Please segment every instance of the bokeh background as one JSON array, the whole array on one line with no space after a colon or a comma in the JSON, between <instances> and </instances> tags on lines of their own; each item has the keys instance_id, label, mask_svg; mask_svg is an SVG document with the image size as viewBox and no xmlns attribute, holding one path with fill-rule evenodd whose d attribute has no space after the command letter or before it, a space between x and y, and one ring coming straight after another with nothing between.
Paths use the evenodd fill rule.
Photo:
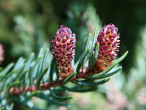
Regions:
<instances>
[{"instance_id":1,"label":"bokeh background","mask_svg":"<svg viewBox=\"0 0 146 110\"><path fill-rule=\"evenodd\" d=\"M69 93L75 98L70 101L71 107L68 108L55 106L53 105L48 106L44 101L38 99L34 103L43 109L58 110L124 110L146 110L146 0L79 0L16 0L0 0L0 62L2 67L4 67L11 62L15 62L18 58L22 56L27 58L30 53L33 52L37 54L42 47L47 48L47 47L51 48L51 41L53 38L55 32L60 26L62 24L71 28L76 35L77 46L76 51L75 61L77 61L83 51L84 44L89 33L93 35L95 27L99 30L106 24L113 23L118 27L120 34L121 40L119 56L121 56L128 49L129 53L125 60L121 64L123 67L123 71L114 76L108 83L100 87L97 91L89 93L82 94L74 93Z\"/></svg>"}]
</instances>

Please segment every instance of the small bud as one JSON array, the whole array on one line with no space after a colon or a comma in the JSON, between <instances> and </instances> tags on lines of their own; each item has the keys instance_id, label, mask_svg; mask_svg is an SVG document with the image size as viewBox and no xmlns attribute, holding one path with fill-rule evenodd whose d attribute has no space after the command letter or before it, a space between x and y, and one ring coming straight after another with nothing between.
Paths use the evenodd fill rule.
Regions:
<instances>
[{"instance_id":1,"label":"small bud","mask_svg":"<svg viewBox=\"0 0 146 110\"><path fill-rule=\"evenodd\" d=\"M40 85L41 90L42 89L44 89L44 84L42 82Z\"/></svg>"},{"instance_id":2,"label":"small bud","mask_svg":"<svg viewBox=\"0 0 146 110\"><path fill-rule=\"evenodd\" d=\"M52 40L53 44L53 56L57 64L57 66L60 71L60 75L62 78L66 78L67 77L73 72L74 72L73 65L72 67L72 62L75 50L74 41L75 37L74 39L74 33L73 35L71 29L62 25L61 24L60 29L58 29L56 33L57 33L54 40Z\"/></svg>"},{"instance_id":3,"label":"small bud","mask_svg":"<svg viewBox=\"0 0 146 110\"><path fill-rule=\"evenodd\" d=\"M119 43L120 45L119 41L120 42L119 38L119 34L117 33L118 29L114 24L110 24L106 26L106 24L101 30L97 38L97 40L96 45L99 42L100 47L99 48L98 59L97 57L96 63L94 67L95 70L99 72L101 72L108 68L111 64L112 62L115 58L116 55L117 57L117 52L119 52Z\"/></svg>"},{"instance_id":4,"label":"small bud","mask_svg":"<svg viewBox=\"0 0 146 110\"><path fill-rule=\"evenodd\" d=\"M32 88L32 92L33 91L39 90L36 88L38 87L34 85Z\"/></svg>"},{"instance_id":5,"label":"small bud","mask_svg":"<svg viewBox=\"0 0 146 110\"><path fill-rule=\"evenodd\" d=\"M13 94L15 93L15 88L13 86L10 90L10 93Z\"/></svg>"},{"instance_id":6,"label":"small bud","mask_svg":"<svg viewBox=\"0 0 146 110\"><path fill-rule=\"evenodd\" d=\"M19 88L15 88L15 94L19 94L17 95L21 94L21 90L20 92Z\"/></svg>"},{"instance_id":7,"label":"small bud","mask_svg":"<svg viewBox=\"0 0 146 110\"><path fill-rule=\"evenodd\" d=\"M27 92L31 91L31 87L30 86L26 86L24 91Z\"/></svg>"}]
</instances>

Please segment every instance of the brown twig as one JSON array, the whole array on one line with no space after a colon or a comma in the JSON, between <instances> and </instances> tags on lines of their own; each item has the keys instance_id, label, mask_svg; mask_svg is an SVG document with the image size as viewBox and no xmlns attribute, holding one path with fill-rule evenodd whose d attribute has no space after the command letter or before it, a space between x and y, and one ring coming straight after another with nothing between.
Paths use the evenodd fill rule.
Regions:
<instances>
[{"instance_id":1,"label":"brown twig","mask_svg":"<svg viewBox=\"0 0 146 110\"><path fill-rule=\"evenodd\" d=\"M52 83L50 82L41 83L40 85L40 89L35 85L32 87L28 86L20 88L16 87L13 87L11 88L9 93L12 94L18 94L19 95L23 93L29 92L33 92L39 90L47 90L51 88L52 87L61 86L61 85L64 80L63 78L60 78L58 79ZM81 72L77 73L79 74L75 76L69 81L75 81L80 78L82 78L86 79L88 75L92 73L92 72L88 70L88 67L82 70L79 71Z\"/></svg>"}]
</instances>

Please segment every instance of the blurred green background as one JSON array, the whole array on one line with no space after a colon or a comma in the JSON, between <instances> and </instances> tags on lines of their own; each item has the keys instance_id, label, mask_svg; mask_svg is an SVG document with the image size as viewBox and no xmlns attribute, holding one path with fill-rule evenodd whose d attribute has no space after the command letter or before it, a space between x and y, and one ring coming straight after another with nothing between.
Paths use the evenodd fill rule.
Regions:
<instances>
[{"instance_id":1,"label":"blurred green background","mask_svg":"<svg viewBox=\"0 0 146 110\"><path fill-rule=\"evenodd\" d=\"M1 65L2 67L6 66L9 62L14 62L21 56L26 58L31 52L35 52L37 54L42 47L46 48L47 47L51 48L51 41L53 38L55 32L60 26L62 24L71 28L72 32L76 34L76 53L75 60L76 62L83 51L84 44L89 33L93 33L96 26L99 31L106 24L113 23L118 27L121 39L119 57L128 49L129 53L125 60L121 64L123 67L123 71L111 79L111 81L103 86L99 88L99 90L95 92L83 94L71 93L69 94L75 97L70 101L71 107L69 108L53 106L49 106L50 109L55 110L109 110L146 110L146 48L146 0L84 0L18 0L0 0L0 42L3 46L4 50L4 60ZM46 102L40 101L43 103L39 106L45 109Z\"/></svg>"}]
</instances>

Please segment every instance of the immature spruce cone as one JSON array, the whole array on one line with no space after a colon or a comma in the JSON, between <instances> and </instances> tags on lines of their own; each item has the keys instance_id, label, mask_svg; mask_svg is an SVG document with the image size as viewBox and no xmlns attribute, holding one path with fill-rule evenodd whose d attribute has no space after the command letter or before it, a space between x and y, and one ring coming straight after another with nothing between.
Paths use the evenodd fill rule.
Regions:
<instances>
[{"instance_id":1,"label":"immature spruce cone","mask_svg":"<svg viewBox=\"0 0 146 110\"><path fill-rule=\"evenodd\" d=\"M72 61L74 58L73 59L75 47L74 45L75 45L74 39L75 35L73 34L72 33L71 29L62 25L61 24L60 29L58 29L55 36L54 35L55 40L52 40L53 46L53 55L55 60L57 64L57 66L60 71L60 75L62 78L66 78L68 76L73 72L74 72L74 69L72 65Z\"/></svg>"},{"instance_id":2,"label":"immature spruce cone","mask_svg":"<svg viewBox=\"0 0 146 110\"><path fill-rule=\"evenodd\" d=\"M0 42L0 66L1 64L4 59L4 53L3 46Z\"/></svg>"},{"instance_id":3,"label":"immature spruce cone","mask_svg":"<svg viewBox=\"0 0 146 110\"><path fill-rule=\"evenodd\" d=\"M119 38L120 38L119 36L118 29L114 24L110 24L106 26L106 24L101 30L97 38L97 40L96 45L98 41L99 43L99 50L98 57L96 61L96 63L94 67L95 70L99 72L101 72L108 68L111 65L112 61L116 58L114 57L118 55L117 54L119 51L119 46L120 42Z\"/></svg>"}]
</instances>

